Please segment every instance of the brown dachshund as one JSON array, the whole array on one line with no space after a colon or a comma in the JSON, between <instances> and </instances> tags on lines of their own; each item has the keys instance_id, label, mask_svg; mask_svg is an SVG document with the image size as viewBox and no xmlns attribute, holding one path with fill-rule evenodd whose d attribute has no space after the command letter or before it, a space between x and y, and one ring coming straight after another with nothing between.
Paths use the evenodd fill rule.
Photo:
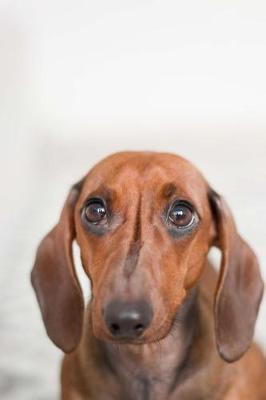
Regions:
<instances>
[{"instance_id":1,"label":"brown dachshund","mask_svg":"<svg viewBox=\"0 0 266 400\"><path fill-rule=\"evenodd\" d=\"M143 152L125 152L110 156L95 166L84 179L73 187L65 203L59 222L40 244L32 274L32 279L48 335L56 345L66 353L62 370L62 400L266 400L266 361L261 351L252 342L256 318L263 291L263 284L255 254L238 233L231 213L224 199L212 190L198 170L185 159L171 154ZM75 238L79 246L83 267L92 284L92 298L85 312L83 297L73 264L72 243ZM220 271L218 275L206 259L211 246L218 246L222 253Z\"/></svg>"}]
</instances>

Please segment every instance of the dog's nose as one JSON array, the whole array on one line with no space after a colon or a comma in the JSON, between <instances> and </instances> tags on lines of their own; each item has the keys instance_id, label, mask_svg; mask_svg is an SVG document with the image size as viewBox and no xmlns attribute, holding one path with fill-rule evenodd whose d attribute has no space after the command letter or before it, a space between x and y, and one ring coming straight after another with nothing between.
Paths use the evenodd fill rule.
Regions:
<instances>
[{"instance_id":1,"label":"dog's nose","mask_svg":"<svg viewBox=\"0 0 266 400\"><path fill-rule=\"evenodd\" d=\"M107 326L109 330L114 337L118 339L133 339L139 337L145 330L150 324L152 319L153 314L151 306L146 301L130 302L126 303L118 300L113 300L106 308L104 314L104 318Z\"/></svg>"}]
</instances>

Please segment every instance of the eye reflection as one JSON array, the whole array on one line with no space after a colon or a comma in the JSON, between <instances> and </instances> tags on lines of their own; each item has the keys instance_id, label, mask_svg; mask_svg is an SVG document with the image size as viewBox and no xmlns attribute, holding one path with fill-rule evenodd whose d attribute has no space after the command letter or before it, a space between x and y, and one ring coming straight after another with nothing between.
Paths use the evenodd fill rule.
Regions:
<instances>
[{"instance_id":1,"label":"eye reflection","mask_svg":"<svg viewBox=\"0 0 266 400\"><path fill-rule=\"evenodd\" d=\"M96 225L106 220L106 209L104 203L99 199L93 199L88 202L88 204L84 207L83 212L84 218L85 218L87 222Z\"/></svg>"},{"instance_id":2,"label":"eye reflection","mask_svg":"<svg viewBox=\"0 0 266 400\"><path fill-rule=\"evenodd\" d=\"M176 201L171 207L168 213L168 219L171 224L180 229L182 229L187 228L193 225L196 220L196 214L193 209L190 205L182 201Z\"/></svg>"}]
</instances>

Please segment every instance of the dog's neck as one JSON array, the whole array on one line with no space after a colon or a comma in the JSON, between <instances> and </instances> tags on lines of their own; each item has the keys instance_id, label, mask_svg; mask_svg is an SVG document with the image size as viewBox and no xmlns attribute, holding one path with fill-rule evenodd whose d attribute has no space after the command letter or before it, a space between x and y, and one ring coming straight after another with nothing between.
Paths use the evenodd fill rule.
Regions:
<instances>
[{"instance_id":1,"label":"dog's neck","mask_svg":"<svg viewBox=\"0 0 266 400\"><path fill-rule=\"evenodd\" d=\"M117 387L120 394L118 398L130 400L146 400L150 399L157 400L169 398L178 385L182 384L191 370L192 349L198 336L200 336L200 322L198 310L197 293L193 291L177 314L171 330L167 336L159 342L141 345L117 345L110 343L97 341L102 360L105 365L105 370ZM195 359L192 365L196 368Z\"/></svg>"}]
</instances>

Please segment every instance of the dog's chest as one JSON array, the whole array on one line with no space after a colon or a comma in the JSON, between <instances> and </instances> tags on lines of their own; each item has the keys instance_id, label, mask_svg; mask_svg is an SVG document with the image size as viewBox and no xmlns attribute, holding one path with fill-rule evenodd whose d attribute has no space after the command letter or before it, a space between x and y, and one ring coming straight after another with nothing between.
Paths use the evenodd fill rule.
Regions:
<instances>
[{"instance_id":1,"label":"dog's chest","mask_svg":"<svg viewBox=\"0 0 266 400\"><path fill-rule=\"evenodd\" d=\"M147 375L141 373L138 375L129 377L124 379L123 383L121 386L121 400L126 398L129 400L164 400L168 399L168 386L167 381L164 381L160 378Z\"/></svg>"},{"instance_id":2,"label":"dog's chest","mask_svg":"<svg viewBox=\"0 0 266 400\"><path fill-rule=\"evenodd\" d=\"M171 388L179 369L181 354L172 351L164 353L159 351L156 355L152 354L149 357L132 354L131 355L120 353L119 357L116 361L113 370L114 378L119 388L120 397L119 400L165 400L170 399Z\"/></svg>"}]
</instances>

